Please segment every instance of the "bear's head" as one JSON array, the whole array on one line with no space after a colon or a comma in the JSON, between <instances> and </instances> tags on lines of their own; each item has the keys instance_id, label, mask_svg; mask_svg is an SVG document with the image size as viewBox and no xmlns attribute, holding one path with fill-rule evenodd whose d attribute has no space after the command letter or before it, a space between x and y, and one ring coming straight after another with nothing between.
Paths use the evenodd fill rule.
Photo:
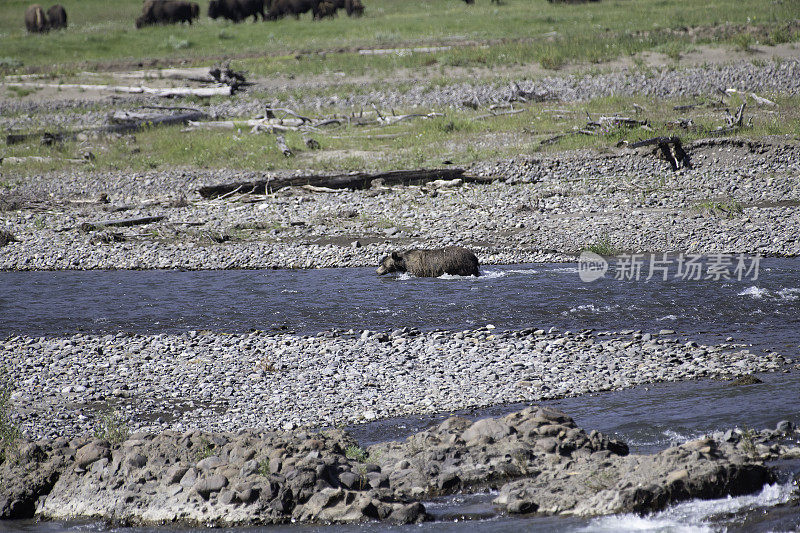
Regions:
<instances>
[{"instance_id":1,"label":"bear's head","mask_svg":"<svg viewBox=\"0 0 800 533\"><path fill-rule=\"evenodd\" d=\"M377 274L380 275L393 272L404 272L406 271L404 255L397 252L392 252L390 255L386 256L381 260L380 265L376 270Z\"/></svg>"}]
</instances>

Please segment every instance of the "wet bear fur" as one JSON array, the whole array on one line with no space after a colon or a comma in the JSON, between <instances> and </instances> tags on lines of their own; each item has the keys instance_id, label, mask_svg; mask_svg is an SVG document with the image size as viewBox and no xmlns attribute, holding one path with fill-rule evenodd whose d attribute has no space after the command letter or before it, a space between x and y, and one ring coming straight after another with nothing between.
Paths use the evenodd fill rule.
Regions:
<instances>
[{"instance_id":1,"label":"wet bear fur","mask_svg":"<svg viewBox=\"0 0 800 533\"><path fill-rule=\"evenodd\" d=\"M438 277L444 274L467 276L480 276L479 262L476 256L469 250L463 247L452 246L439 249L415 249L404 252L394 252L383 258L376 272L380 275L393 272L407 272L418 277Z\"/></svg>"}]
</instances>

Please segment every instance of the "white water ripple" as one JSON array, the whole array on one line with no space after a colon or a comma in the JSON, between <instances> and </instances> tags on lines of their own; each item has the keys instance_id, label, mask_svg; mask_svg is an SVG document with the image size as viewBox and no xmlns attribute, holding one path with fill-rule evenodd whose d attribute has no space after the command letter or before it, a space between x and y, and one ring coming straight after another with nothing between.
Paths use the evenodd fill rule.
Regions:
<instances>
[{"instance_id":1,"label":"white water ripple","mask_svg":"<svg viewBox=\"0 0 800 533\"><path fill-rule=\"evenodd\" d=\"M661 512L646 516L631 514L617 515L593 519L586 527L577 531L588 533L593 532L625 531L669 533L700 533L724 531L724 526L710 523L714 518L733 514L749 509L770 507L790 501L794 488L792 483L767 485L758 493L750 495L709 500L693 500L673 506Z\"/></svg>"},{"instance_id":2,"label":"white water ripple","mask_svg":"<svg viewBox=\"0 0 800 533\"><path fill-rule=\"evenodd\" d=\"M751 286L738 293L739 296L748 296L760 300L766 298L771 300L796 301L800 298L800 288L788 287L776 291L772 291L768 289L754 286Z\"/></svg>"},{"instance_id":3,"label":"white water ripple","mask_svg":"<svg viewBox=\"0 0 800 533\"><path fill-rule=\"evenodd\" d=\"M620 309L620 305L616 304L612 305L602 305L596 306L590 303L591 304L584 304L573 307L568 311L563 311L560 313L564 316L577 313L585 313L600 314L609 313L614 311Z\"/></svg>"}]
</instances>

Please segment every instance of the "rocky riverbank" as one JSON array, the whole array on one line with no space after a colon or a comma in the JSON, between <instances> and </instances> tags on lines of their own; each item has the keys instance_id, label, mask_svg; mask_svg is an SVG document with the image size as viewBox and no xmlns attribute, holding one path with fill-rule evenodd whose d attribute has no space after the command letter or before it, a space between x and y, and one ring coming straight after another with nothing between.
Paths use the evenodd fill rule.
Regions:
<instances>
[{"instance_id":1,"label":"rocky riverbank","mask_svg":"<svg viewBox=\"0 0 800 533\"><path fill-rule=\"evenodd\" d=\"M112 441L88 437L18 442L0 465L0 517L69 519L79 517L97 518L125 524L247 525L290 522L356 522L376 519L407 524L428 519L422 500L439 495L499 488L495 504L507 513L572 514L586 516L612 513L657 511L672 503L696 497L708 498L751 493L774 479L761 460L778 457L800 458L796 432L787 422L777 429L743 437L692 441L651 456L629 455L626 444L577 427L569 415L553 409L532 407L503 417L472 422L457 416L401 442L380 443L365 450L341 430L278 432L182 432L140 433Z\"/></svg>"},{"instance_id":2,"label":"rocky riverbank","mask_svg":"<svg viewBox=\"0 0 800 533\"><path fill-rule=\"evenodd\" d=\"M288 187L268 196L235 196L218 200L202 200L195 191L202 185L246 179L262 179L263 175L205 171L153 172L141 176L124 173L59 174L22 180L20 186L0 195L0 226L17 240L0 247L0 270L120 269L175 268L193 269L296 268L374 266L390 249L458 244L474 248L482 264L569 261L586 247L602 242L619 252L740 253L785 256L800 255L800 189L795 178L800 170L800 146L788 139L698 141L687 147L695 166L675 173L653 155L621 149L612 155L580 152L477 164L469 172L498 179L495 183L457 185L453 187L387 187L330 193ZM101 226L104 222L156 216L150 223L125 227Z\"/></svg>"},{"instance_id":3,"label":"rocky riverbank","mask_svg":"<svg viewBox=\"0 0 800 533\"><path fill-rule=\"evenodd\" d=\"M0 270L302 268L372 266L390 249L458 244L474 248L483 264L570 261L582 250L600 242L617 252L739 253L784 256L799 256L800 148L794 136L697 140L685 146L692 165L675 172L648 149L614 148L531 155L517 138L522 154L512 159L479 161L466 170L469 175L485 177L494 183L415 187L375 187L369 190L321 192L289 187L268 195L233 195L217 200L204 200L196 192L202 186L296 175L306 172L248 172L186 168L142 172L74 170L25 175L3 170L0 191L0 229L16 239L0 247ZM649 95L660 98L683 96L718 98L720 87L788 96L799 94L798 60L765 60L757 65L750 61L648 70L626 69L588 75L559 75L517 80L520 91L565 103L612 95ZM425 107L441 109L469 100L485 104L510 100L509 84L474 82L430 86L420 85L332 99L312 96L272 104L339 112L356 107ZM86 111L86 102L0 102L5 128L32 127L36 120L65 127L74 120L80 125L103 121L106 110ZM209 106L208 113L220 117L249 117L263 112L264 100L244 94ZM144 217L156 217L149 223L122 227L102 225ZM477 142L483 147L500 147L505 143L488 134ZM142 103L137 99L112 102L114 110ZM775 112L766 107L764 121Z\"/></svg>"},{"instance_id":4,"label":"rocky riverbank","mask_svg":"<svg viewBox=\"0 0 800 533\"><path fill-rule=\"evenodd\" d=\"M324 332L316 336L265 333L229 334L198 333L146 335L76 335L64 338L13 337L0 342L0 352L8 382L14 387L9 407L14 423L33 439L78 436L98 431L110 410L130 429L154 432L198 428L210 431L232 431L251 428L282 429L336 426L398 416L448 412L507 403L530 402L631 387L638 384L708 378L728 379L752 373L789 370L793 361L777 353L754 353L735 345L708 346L677 340L667 329L660 334L633 332L548 332L533 329L499 332L489 328L461 332L447 331L423 332L407 329L390 332Z\"/></svg>"}]
</instances>

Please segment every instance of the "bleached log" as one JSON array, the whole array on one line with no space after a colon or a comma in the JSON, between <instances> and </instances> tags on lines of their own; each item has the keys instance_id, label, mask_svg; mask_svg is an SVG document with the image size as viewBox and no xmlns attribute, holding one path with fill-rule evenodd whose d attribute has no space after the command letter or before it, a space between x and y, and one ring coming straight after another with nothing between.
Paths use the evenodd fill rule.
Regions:
<instances>
[{"instance_id":1,"label":"bleached log","mask_svg":"<svg viewBox=\"0 0 800 533\"><path fill-rule=\"evenodd\" d=\"M482 120L499 116L508 115L512 115L521 113L525 111L525 109L515 109L517 110L511 109L513 110L500 111L492 112L488 114L478 116L473 118L473 120Z\"/></svg>"},{"instance_id":2,"label":"bleached log","mask_svg":"<svg viewBox=\"0 0 800 533\"><path fill-rule=\"evenodd\" d=\"M288 115L300 120L301 123L312 122L312 119L301 115L290 109L286 108L277 108L267 107L267 117L273 116L277 113L283 113L284 117ZM285 120L282 116L279 120Z\"/></svg>"},{"instance_id":3,"label":"bleached log","mask_svg":"<svg viewBox=\"0 0 800 533\"><path fill-rule=\"evenodd\" d=\"M381 115L378 116L378 121L379 123L388 125L397 123L406 120L418 118L427 118L442 117L445 115L441 113L430 113L428 114L408 114L404 115L392 116L385 117Z\"/></svg>"},{"instance_id":4,"label":"bleached log","mask_svg":"<svg viewBox=\"0 0 800 533\"><path fill-rule=\"evenodd\" d=\"M117 111L109 115L109 122L118 125L125 125L132 129L136 129L140 128L144 125L162 125L183 124L199 120L207 115L200 111L193 111L176 114L139 113L124 111Z\"/></svg>"},{"instance_id":5,"label":"bleached log","mask_svg":"<svg viewBox=\"0 0 800 533\"><path fill-rule=\"evenodd\" d=\"M290 157L295 156L293 152L286 143L285 138L281 135L276 136L276 143L278 147L281 151L285 157Z\"/></svg>"},{"instance_id":6,"label":"bleached log","mask_svg":"<svg viewBox=\"0 0 800 533\"><path fill-rule=\"evenodd\" d=\"M91 226L96 227L126 227L153 223L158 222L164 219L164 216L152 216L148 217L142 217L114 220L107 220L90 223Z\"/></svg>"},{"instance_id":7,"label":"bleached log","mask_svg":"<svg viewBox=\"0 0 800 533\"><path fill-rule=\"evenodd\" d=\"M188 126L185 131L212 129L234 130L235 129L249 129L253 133L262 133L260 132L274 133L278 132L283 133L289 131L297 131L299 128L272 124L261 119L251 119L249 120L201 121L189 121Z\"/></svg>"},{"instance_id":8,"label":"bleached log","mask_svg":"<svg viewBox=\"0 0 800 533\"><path fill-rule=\"evenodd\" d=\"M214 81L208 74L208 67L197 67L195 68L170 68L160 69L138 70L126 72L121 72L113 73L114 77L132 79L163 79L184 80L196 78L205 78L210 82ZM82 74L96 75L96 74L87 72Z\"/></svg>"},{"instance_id":9,"label":"bleached log","mask_svg":"<svg viewBox=\"0 0 800 533\"><path fill-rule=\"evenodd\" d=\"M107 91L116 93L137 94L147 94L161 97L192 96L204 97L219 96L231 96L233 89L227 85L215 87L191 88L187 87L169 88L155 88L140 86L126 86L104 85L78 84L64 84L32 82L16 82L5 84L9 86L41 88L52 88L88 90Z\"/></svg>"},{"instance_id":10,"label":"bleached log","mask_svg":"<svg viewBox=\"0 0 800 533\"><path fill-rule=\"evenodd\" d=\"M41 162L46 163L54 161L54 158L50 157L36 156L24 156L20 157L12 156L8 156L6 157L0 157L0 165L5 164L21 164L29 162Z\"/></svg>"},{"instance_id":11,"label":"bleached log","mask_svg":"<svg viewBox=\"0 0 800 533\"><path fill-rule=\"evenodd\" d=\"M345 191L347 189L335 189L327 187L308 185L304 185L300 187L313 192L330 193L340 193Z\"/></svg>"},{"instance_id":12,"label":"bleached log","mask_svg":"<svg viewBox=\"0 0 800 533\"><path fill-rule=\"evenodd\" d=\"M756 104L761 105L773 107L778 105L776 103L766 98L761 97L751 92L749 94Z\"/></svg>"}]
</instances>

